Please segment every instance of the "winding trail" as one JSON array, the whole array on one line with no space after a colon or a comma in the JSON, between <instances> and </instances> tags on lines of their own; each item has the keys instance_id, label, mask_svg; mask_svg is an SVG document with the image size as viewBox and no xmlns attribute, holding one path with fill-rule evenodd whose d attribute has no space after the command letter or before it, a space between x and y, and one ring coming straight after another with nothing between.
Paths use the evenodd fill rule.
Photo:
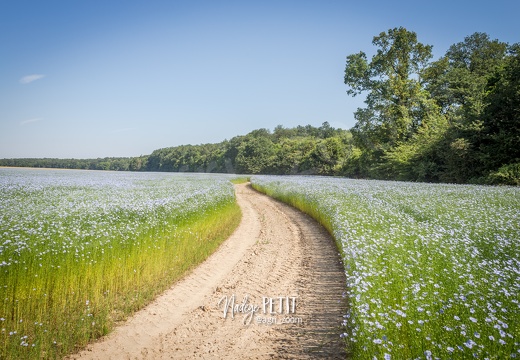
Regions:
<instances>
[{"instance_id":1,"label":"winding trail","mask_svg":"<svg viewBox=\"0 0 520 360\"><path fill-rule=\"evenodd\" d=\"M311 218L289 206L257 192L246 184L236 185L237 200L244 214L241 223L231 237L225 241L217 251L192 272L110 334L69 359L334 359L345 359L346 355L339 330L345 305L342 295L345 282L345 275L333 241L327 232ZM238 306L233 318L231 302L234 298L236 306L242 304L247 296L247 305L259 307L251 319ZM262 312L265 301L267 313ZM272 310L268 301L273 298ZM229 312L224 316L225 307ZM268 323L274 319L276 324Z\"/></svg>"}]
</instances>

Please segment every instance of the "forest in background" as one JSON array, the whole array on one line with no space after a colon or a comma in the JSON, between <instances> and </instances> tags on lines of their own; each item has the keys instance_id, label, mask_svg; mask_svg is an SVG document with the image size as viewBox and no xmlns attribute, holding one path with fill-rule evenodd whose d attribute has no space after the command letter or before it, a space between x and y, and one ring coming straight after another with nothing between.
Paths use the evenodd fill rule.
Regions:
<instances>
[{"instance_id":1,"label":"forest in background","mask_svg":"<svg viewBox=\"0 0 520 360\"><path fill-rule=\"evenodd\" d=\"M184 145L155 150L150 155L128 158L70 159L0 159L0 166L19 166L103 170L195 172L216 172L250 174L311 174L413 181L520 185L520 43L511 45L491 38L486 33L475 33L450 47L440 59L432 61L432 47L419 42L415 33L401 27L383 32L373 38L374 55L369 59L365 52L347 55L344 82L347 86L347 94L352 96L365 95L365 107L355 111L356 125L350 130L332 128L326 121L319 128L310 125L287 128L280 125L273 130L261 129L216 144Z\"/></svg>"}]
</instances>

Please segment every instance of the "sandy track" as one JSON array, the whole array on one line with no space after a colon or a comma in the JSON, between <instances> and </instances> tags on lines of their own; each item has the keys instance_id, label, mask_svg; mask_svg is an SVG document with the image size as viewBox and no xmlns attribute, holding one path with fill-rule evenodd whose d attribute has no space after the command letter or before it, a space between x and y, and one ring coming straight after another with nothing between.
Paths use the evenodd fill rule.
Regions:
<instances>
[{"instance_id":1,"label":"sandy track","mask_svg":"<svg viewBox=\"0 0 520 360\"><path fill-rule=\"evenodd\" d=\"M214 254L187 276L105 338L91 345L69 359L261 359L281 358L300 359L320 358L333 359L346 357L338 334L344 308L342 295L345 278L333 241L325 230L309 217L294 209L257 192L247 185L236 185L237 199L243 213L242 222L234 233ZM232 318L232 298L238 306L247 295L247 305L259 307L251 319L239 307ZM264 324L257 321L275 319L277 324ZM280 323L285 319L296 323ZM269 299L274 299L271 309ZM224 316L225 307L229 313Z\"/></svg>"}]
</instances>

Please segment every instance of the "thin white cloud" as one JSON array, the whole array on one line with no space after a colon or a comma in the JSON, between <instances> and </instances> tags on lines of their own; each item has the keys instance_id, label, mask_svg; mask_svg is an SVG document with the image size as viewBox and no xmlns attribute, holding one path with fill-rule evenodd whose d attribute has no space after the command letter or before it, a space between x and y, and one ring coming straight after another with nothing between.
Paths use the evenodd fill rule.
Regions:
<instances>
[{"instance_id":1,"label":"thin white cloud","mask_svg":"<svg viewBox=\"0 0 520 360\"><path fill-rule=\"evenodd\" d=\"M24 120L20 122L20 125L24 126L25 125L32 123L37 122L42 120L42 118L31 118L33 119Z\"/></svg>"},{"instance_id":2,"label":"thin white cloud","mask_svg":"<svg viewBox=\"0 0 520 360\"><path fill-rule=\"evenodd\" d=\"M30 74L32 75L27 75L21 78L19 81L22 84L28 84L32 82L40 79L46 76L43 74Z\"/></svg>"}]
</instances>

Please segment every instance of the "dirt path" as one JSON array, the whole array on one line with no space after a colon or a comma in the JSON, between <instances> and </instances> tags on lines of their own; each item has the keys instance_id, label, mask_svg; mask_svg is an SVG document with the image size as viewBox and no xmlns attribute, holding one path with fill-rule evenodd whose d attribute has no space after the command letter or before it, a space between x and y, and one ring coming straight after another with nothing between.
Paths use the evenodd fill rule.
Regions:
<instances>
[{"instance_id":1,"label":"dirt path","mask_svg":"<svg viewBox=\"0 0 520 360\"><path fill-rule=\"evenodd\" d=\"M333 359L346 358L338 332L344 308L342 296L345 276L332 240L326 231L306 215L255 191L249 185L236 185L237 199L243 213L242 222L232 236L209 258L190 274L105 338L70 358L77 359L254 359L288 358L293 359L320 358Z\"/></svg>"}]
</instances>

